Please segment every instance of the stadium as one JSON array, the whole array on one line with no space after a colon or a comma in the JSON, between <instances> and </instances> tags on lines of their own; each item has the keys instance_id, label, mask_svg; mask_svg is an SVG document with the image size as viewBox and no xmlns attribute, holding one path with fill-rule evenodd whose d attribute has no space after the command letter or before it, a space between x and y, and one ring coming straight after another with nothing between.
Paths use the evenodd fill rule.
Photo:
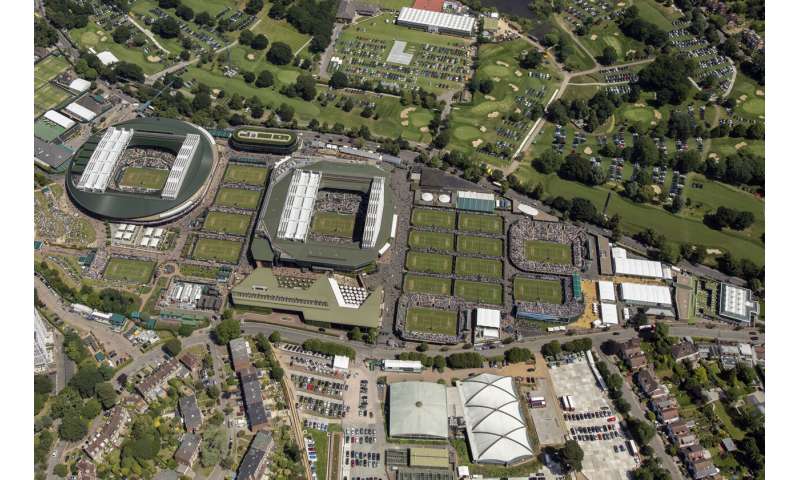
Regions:
<instances>
[{"instance_id":1,"label":"stadium","mask_svg":"<svg viewBox=\"0 0 800 480\"><path fill-rule=\"evenodd\" d=\"M229 140L230 147L239 150L261 153L268 153L282 155L286 155L296 151L300 143L294 132L275 129L271 129L254 126L246 126L235 129Z\"/></svg>"},{"instance_id":2,"label":"stadium","mask_svg":"<svg viewBox=\"0 0 800 480\"><path fill-rule=\"evenodd\" d=\"M67 171L65 183L70 196L79 208L91 215L99 218L146 224L155 224L167 222L187 213L200 202L207 190L217 161L217 153L213 138L203 128L178 120L154 117L135 119L115 125L90 137L73 156Z\"/></svg>"},{"instance_id":3,"label":"stadium","mask_svg":"<svg viewBox=\"0 0 800 480\"><path fill-rule=\"evenodd\" d=\"M250 248L254 260L264 265L286 265L343 271L359 271L369 266L388 249L397 220L394 211L394 196L388 185L389 174L377 166L361 163L337 161L333 159L320 161L303 158L287 158L275 164Z\"/></svg>"},{"instance_id":4,"label":"stadium","mask_svg":"<svg viewBox=\"0 0 800 480\"><path fill-rule=\"evenodd\" d=\"M570 275L582 270L584 266L584 245L586 241L585 231L578 227L564 223L535 221L528 219L522 219L512 225L509 229L509 258L518 269L528 272L562 275Z\"/></svg>"},{"instance_id":5,"label":"stadium","mask_svg":"<svg viewBox=\"0 0 800 480\"><path fill-rule=\"evenodd\" d=\"M584 305L579 274L568 276L537 274L535 275L516 275L513 281L513 292L515 317L519 319L554 322L570 322L576 320L584 312Z\"/></svg>"}]
</instances>

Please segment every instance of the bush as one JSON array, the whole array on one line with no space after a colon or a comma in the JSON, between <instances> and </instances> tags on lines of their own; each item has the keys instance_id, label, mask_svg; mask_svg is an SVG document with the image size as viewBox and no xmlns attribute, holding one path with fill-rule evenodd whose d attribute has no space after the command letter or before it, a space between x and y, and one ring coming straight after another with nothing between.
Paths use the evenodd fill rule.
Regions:
<instances>
[{"instance_id":1,"label":"bush","mask_svg":"<svg viewBox=\"0 0 800 480\"><path fill-rule=\"evenodd\" d=\"M355 359L356 353L353 348L331 342L323 341L315 339L311 339L304 342L302 345L305 350L327 355L337 355L346 356L351 359Z\"/></svg>"},{"instance_id":2,"label":"bush","mask_svg":"<svg viewBox=\"0 0 800 480\"><path fill-rule=\"evenodd\" d=\"M282 42L275 42L272 46L267 54L267 60L276 65L288 65L293 60L293 54L290 46Z\"/></svg>"},{"instance_id":3,"label":"bush","mask_svg":"<svg viewBox=\"0 0 800 480\"><path fill-rule=\"evenodd\" d=\"M460 353L456 353L452 354L447 357L447 366L452 369L475 368L479 368L483 366L484 358L479 354L475 352L464 352Z\"/></svg>"}]
</instances>

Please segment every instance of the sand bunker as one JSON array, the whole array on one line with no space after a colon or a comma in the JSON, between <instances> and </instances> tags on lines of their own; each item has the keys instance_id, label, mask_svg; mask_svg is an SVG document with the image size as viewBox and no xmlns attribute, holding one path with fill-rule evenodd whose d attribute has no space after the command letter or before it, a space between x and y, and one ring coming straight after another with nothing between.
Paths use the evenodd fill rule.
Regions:
<instances>
[{"instance_id":1,"label":"sand bunker","mask_svg":"<svg viewBox=\"0 0 800 480\"><path fill-rule=\"evenodd\" d=\"M712 255L721 255L723 252L721 250L712 248L708 248L710 249L706 249L706 253Z\"/></svg>"},{"instance_id":2,"label":"sand bunker","mask_svg":"<svg viewBox=\"0 0 800 480\"><path fill-rule=\"evenodd\" d=\"M662 119L662 115L660 111L656 110L654 110L654 117L658 120Z\"/></svg>"},{"instance_id":3,"label":"sand bunker","mask_svg":"<svg viewBox=\"0 0 800 480\"><path fill-rule=\"evenodd\" d=\"M499 60L495 62L497 63L495 64L505 67L509 67L509 64L505 62Z\"/></svg>"},{"instance_id":4,"label":"sand bunker","mask_svg":"<svg viewBox=\"0 0 800 480\"><path fill-rule=\"evenodd\" d=\"M161 61L161 57L156 55L151 55L147 56L147 61L151 63L157 63Z\"/></svg>"},{"instance_id":5,"label":"sand bunker","mask_svg":"<svg viewBox=\"0 0 800 480\"><path fill-rule=\"evenodd\" d=\"M586 147L583 152L588 155L592 154L592 149L590 147Z\"/></svg>"},{"instance_id":6,"label":"sand bunker","mask_svg":"<svg viewBox=\"0 0 800 480\"><path fill-rule=\"evenodd\" d=\"M480 126L479 130L483 133L485 133L487 130L488 129L484 126Z\"/></svg>"},{"instance_id":7,"label":"sand bunker","mask_svg":"<svg viewBox=\"0 0 800 480\"><path fill-rule=\"evenodd\" d=\"M635 102L634 107L640 107L638 108L645 107L646 107L646 104L642 103L636 103Z\"/></svg>"},{"instance_id":8,"label":"sand bunker","mask_svg":"<svg viewBox=\"0 0 800 480\"><path fill-rule=\"evenodd\" d=\"M736 143L735 148L737 150L739 150L747 146L748 145L747 142L741 142L737 144Z\"/></svg>"},{"instance_id":9,"label":"sand bunker","mask_svg":"<svg viewBox=\"0 0 800 480\"><path fill-rule=\"evenodd\" d=\"M626 5L626 3L624 2L620 2L616 5L619 7L625 7Z\"/></svg>"},{"instance_id":10,"label":"sand bunker","mask_svg":"<svg viewBox=\"0 0 800 480\"><path fill-rule=\"evenodd\" d=\"M403 119L408 119L409 113L410 113L416 110L416 107L408 107L400 112L400 118Z\"/></svg>"},{"instance_id":11,"label":"sand bunker","mask_svg":"<svg viewBox=\"0 0 800 480\"><path fill-rule=\"evenodd\" d=\"M488 118L496 118L500 116L500 112L496 111L495 111L488 114L487 115Z\"/></svg>"},{"instance_id":12,"label":"sand bunker","mask_svg":"<svg viewBox=\"0 0 800 480\"><path fill-rule=\"evenodd\" d=\"M255 54L252 53L248 53L246 57L249 60L255 60Z\"/></svg>"},{"instance_id":13,"label":"sand bunker","mask_svg":"<svg viewBox=\"0 0 800 480\"><path fill-rule=\"evenodd\" d=\"M407 120L402 120L401 123L402 126L407 126L409 125L409 121Z\"/></svg>"},{"instance_id":14,"label":"sand bunker","mask_svg":"<svg viewBox=\"0 0 800 480\"><path fill-rule=\"evenodd\" d=\"M762 96L762 98L765 94L763 90L756 90L755 94L757 95L755 96Z\"/></svg>"},{"instance_id":15,"label":"sand bunker","mask_svg":"<svg viewBox=\"0 0 800 480\"><path fill-rule=\"evenodd\" d=\"M710 159L715 160L719 160L719 156L717 153L713 153L713 152L708 155L709 160Z\"/></svg>"},{"instance_id":16,"label":"sand bunker","mask_svg":"<svg viewBox=\"0 0 800 480\"><path fill-rule=\"evenodd\" d=\"M102 36L100 39L101 42L103 42L107 41L107 37L106 36Z\"/></svg>"},{"instance_id":17,"label":"sand bunker","mask_svg":"<svg viewBox=\"0 0 800 480\"><path fill-rule=\"evenodd\" d=\"M471 144L473 148L477 148L479 146L483 143L483 140L481 139L477 139L473 141L472 140Z\"/></svg>"},{"instance_id":18,"label":"sand bunker","mask_svg":"<svg viewBox=\"0 0 800 480\"><path fill-rule=\"evenodd\" d=\"M494 101L496 100L496 98L490 95L486 95L485 97L487 100Z\"/></svg>"},{"instance_id":19,"label":"sand bunker","mask_svg":"<svg viewBox=\"0 0 800 480\"><path fill-rule=\"evenodd\" d=\"M518 87L512 83L507 84L511 87L514 92L515 92L519 91L519 87Z\"/></svg>"},{"instance_id":20,"label":"sand bunker","mask_svg":"<svg viewBox=\"0 0 800 480\"><path fill-rule=\"evenodd\" d=\"M742 95L739 97L739 101L743 102L747 100L747 95Z\"/></svg>"},{"instance_id":21,"label":"sand bunker","mask_svg":"<svg viewBox=\"0 0 800 480\"><path fill-rule=\"evenodd\" d=\"M420 132L425 133L429 132L429 128L426 126L422 126L424 127L420 127L419 130Z\"/></svg>"},{"instance_id":22,"label":"sand bunker","mask_svg":"<svg viewBox=\"0 0 800 480\"><path fill-rule=\"evenodd\" d=\"M590 38L593 41L597 39L599 37L595 34L592 34Z\"/></svg>"},{"instance_id":23,"label":"sand bunker","mask_svg":"<svg viewBox=\"0 0 800 480\"><path fill-rule=\"evenodd\" d=\"M211 90L212 94L212 95L217 98L221 91L220 89L215 88Z\"/></svg>"},{"instance_id":24,"label":"sand bunker","mask_svg":"<svg viewBox=\"0 0 800 480\"><path fill-rule=\"evenodd\" d=\"M517 70L514 72L515 76L520 77L524 76L523 75L521 71Z\"/></svg>"},{"instance_id":25,"label":"sand bunker","mask_svg":"<svg viewBox=\"0 0 800 480\"><path fill-rule=\"evenodd\" d=\"M662 191L660 186L656 185L651 185L652 188L655 194L657 195L661 194Z\"/></svg>"},{"instance_id":26,"label":"sand bunker","mask_svg":"<svg viewBox=\"0 0 800 480\"><path fill-rule=\"evenodd\" d=\"M492 77L492 81L496 82L500 82L501 80L501 78L499 77Z\"/></svg>"}]
</instances>

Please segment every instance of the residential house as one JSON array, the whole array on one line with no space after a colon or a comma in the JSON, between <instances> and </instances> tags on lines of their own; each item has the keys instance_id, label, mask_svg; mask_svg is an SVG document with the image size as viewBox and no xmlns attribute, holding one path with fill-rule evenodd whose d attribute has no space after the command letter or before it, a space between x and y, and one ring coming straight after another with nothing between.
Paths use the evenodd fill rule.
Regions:
<instances>
[{"instance_id":1,"label":"residential house","mask_svg":"<svg viewBox=\"0 0 800 480\"><path fill-rule=\"evenodd\" d=\"M668 424L678 421L680 419L679 410L674 407L667 408L656 411L658 420L663 423Z\"/></svg>"},{"instance_id":2,"label":"residential house","mask_svg":"<svg viewBox=\"0 0 800 480\"><path fill-rule=\"evenodd\" d=\"M97 480L96 469L94 463L84 458L83 458L76 464L77 472L77 480Z\"/></svg>"},{"instance_id":3,"label":"residential house","mask_svg":"<svg viewBox=\"0 0 800 480\"><path fill-rule=\"evenodd\" d=\"M200 448L200 436L193 433L186 432L183 436L179 447L174 456L179 465L184 466L188 469L190 469L198 456Z\"/></svg>"},{"instance_id":4,"label":"residential house","mask_svg":"<svg viewBox=\"0 0 800 480\"><path fill-rule=\"evenodd\" d=\"M711 460L701 460L696 462L688 464L689 471L694 479L694 480L698 480L710 477L717 475L720 471L714 464Z\"/></svg>"},{"instance_id":5,"label":"residential house","mask_svg":"<svg viewBox=\"0 0 800 480\"><path fill-rule=\"evenodd\" d=\"M758 411L762 414L765 414L765 395L763 391L758 390L750 394L745 397L745 401L750 405L754 407Z\"/></svg>"},{"instance_id":6,"label":"residential house","mask_svg":"<svg viewBox=\"0 0 800 480\"><path fill-rule=\"evenodd\" d=\"M203 416L198 406L195 394L190 396L184 396L179 399L179 409L185 428L187 432L197 433L203 423Z\"/></svg>"},{"instance_id":7,"label":"residential house","mask_svg":"<svg viewBox=\"0 0 800 480\"><path fill-rule=\"evenodd\" d=\"M712 458L711 454L708 450L704 448L699 443L695 443L681 449L680 453L683 458L685 462L692 463L701 460L707 460Z\"/></svg>"},{"instance_id":8,"label":"residential house","mask_svg":"<svg viewBox=\"0 0 800 480\"><path fill-rule=\"evenodd\" d=\"M642 391L651 399L657 399L665 397L670 393L665 386L660 384L652 370L647 369L639 371L636 377L637 383Z\"/></svg>"},{"instance_id":9,"label":"residential house","mask_svg":"<svg viewBox=\"0 0 800 480\"><path fill-rule=\"evenodd\" d=\"M112 449L120 446L122 433L131 418L127 410L119 404L112 408L103 426L96 431L92 436L88 438L83 447L84 452L93 460L99 460L106 453Z\"/></svg>"},{"instance_id":10,"label":"residential house","mask_svg":"<svg viewBox=\"0 0 800 480\"><path fill-rule=\"evenodd\" d=\"M672 442L680 449L697 443L697 439L691 429L691 424L681 419L667 425L667 432L668 436Z\"/></svg>"},{"instance_id":11,"label":"residential house","mask_svg":"<svg viewBox=\"0 0 800 480\"><path fill-rule=\"evenodd\" d=\"M683 341L671 346L671 352L672 356L676 362L689 362L692 366L696 365L700 358L700 353L696 345L690 341Z\"/></svg>"},{"instance_id":12,"label":"residential house","mask_svg":"<svg viewBox=\"0 0 800 480\"><path fill-rule=\"evenodd\" d=\"M171 358L159 366L149 375L136 385L136 389L141 396L149 402L166 394L164 386L170 379L180 376L182 377L189 373L177 358Z\"/></svg>"},{"instance_id":13,"label":"residential house","mask_svg":"<svg viewBox=\"0 0 800 480\"><path fill-rule=\"evenodd\" d=\"M624 360L628 367L635 371L647 366L647 360L645 355L641 348L641 340L637 337L635 337L619 345L621 358Z\"/></svg>"},{"instance_id":14,"label":"residential house","mask_svg":"<svg viewBox=\"0 0 800 480\"><path fill-rule=\"evenodd\" d=\"M728 437L724 438L722 441L723 446L727 452L733 452L738 450L738 449L735 443L732 438Z\"/></svg>"},{"instance_id":15,"label":"residential house","mask_svg":"<svg viewBox=\"0 0 800 480\"><path fill-rule=\"evenodd\" d=\"M261 385L258 374L258 370L254 368L249 368L240 372L240 380L246 414L249 426L252 431L260 430L266 427L271 416L269 411L264 407L263 398L261 392Z\"/></svg>"},{"instance_id":16,"label":"residential house","mask_svg":"<svg viewBox=\"0 0 800 480\"><path fill-rule=\"evenodd\" d=\"M234 371L238 372L251 366L250 359L251 352L249 344L245 338L237 338L229 342L229 349L232 366Z\"/></svg>"},{"instance_id":17,"label":"residential house","mask_svg":"<svg viewBox=\"0 0 800 480\"><path fill-rule=\"evenodd\" d=\"M201 361L198 357L190 353L186 353L179 358L181 362L186 368L190 373L195 373L199 369L201 365Z\"/></svg>"},{"instance_id":18,"label":"residential house","mask_svg":"<svg viewBox=\"0 0 800 480\"><path fill-rule=\"evenodd\" d=\"M260 480L265 474L268 464L269 454L273 448L274 444L271 432L259 431L255 436L252 441L239 466L237 473L237 480Z\"/></svg>"}]
</instances>

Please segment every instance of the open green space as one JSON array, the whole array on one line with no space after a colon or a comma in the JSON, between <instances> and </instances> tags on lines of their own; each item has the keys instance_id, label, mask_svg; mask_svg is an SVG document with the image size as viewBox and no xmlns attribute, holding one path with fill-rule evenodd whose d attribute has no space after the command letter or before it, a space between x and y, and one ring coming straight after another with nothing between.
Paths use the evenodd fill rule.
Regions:
<instances>
[{"instance_id":1,"label":"open green space","mask_svg":"<svg viewBox=\"0 0 800 480\"><path fill-rule=\"evenodd\" d=\"M158 190L163 188L169 174L169 170L165 169L148 168L144 167L127 167L124 171L121 179L119 183L123 186L140 188Z\"/></svg>"},{"instance_id":2,"label":"open green space","mask_svg":"<svg viewBox=\"0 0 800 480\"><path fill-rule=\"evenodd\" d=\"M457 250L460 253L475 254L498 257L503 255L503 240L499 239L482 237L465 235L459 235L457 238Z\"/></svg>"},{"instance_id":3,"label":"open green space","mask_svg":"<svg viewBox=\"0 0 800 480\"><path fill-rule=\"evenodd\" d=\"M513 285L514 291L514 297L516 301L537 302L552 304L564 304L564 299L563 290L561 282L554 280L536 279L520 277L515 277Z\"/></svg>"},{"instance_id":4,"label":"open green space","mask_svg":"<svg viewBox=\"0 0 800 480\"><path fill-rule=\"evenodd\" d=\"M298 52L311 38L309 35L301 33L285 20L277 20L269 17L268 15L263 14L257 24L251 28L254 34L264 34L268 39L270 45L279 42L283 42L290 46L293 52ZM269 12L271 6L271 2L265 2L264 12Z\"/></svg>"},{"instance_id":5,"label":"open green space","mask_svg":"<svg viewBox=\"0 0 800 480\"><path fill-rule=\"evenodd\" d=\"M527 240L524 244L525 256L528 260L545 263L568 265L572 263L572 253L571 246L566 244L536 240Z\"/></svg>"},{"instance_id":6,"label":"open green space","mask_svg":"<svg viewBox=\"0 0 800 480\"><path fill-rule=\"evenodd\" d=\"M242 243L237 241L205 238L198 238L192 252L192 258L199 260L204 260L219 261L231 263L237 263L241 249Z\"/></svg>"},{"instance_id":7,"label":"open green space","mask_svg":"<svg viewBox=\"0 0 800 480\"><path fill-rule=\"evenodd\" d=\"M409 251L406 258L406 268L411 271L430 273L450 274L452 270L452 257L448 255L430 253L413 251Z\"/></svg>"},{"instance_id":8,"label":"open green space","mask_svg":"<svg viewBox=\"0 0 800 480\"><path fill-rule=\"evenodd\" d=\"M676 10L670 7L666 7L658 3L654 0L642 0L635 3L639 11L639 17L646 21L654 24L658 27L666 32L670 32L673 28L672 21L680 18L680 13Z\"/></svg>"},{"instance_id":9,"label":"open green space","mask_svg":"<svg viewBox=\"0 0 800 480\"><path fill-rule=\"evenodd\" d=\"M34 115L38 116L44 113L48 110L52 109L63 103L72 96L70 93L56 85L50 83L46 83L34 92Z\"/></svg>"},{"instance_id":10,"label":"open green space","mask_svg":"<svg viewBox=\"0 0 800 480\"><path fill-rule=\"evenodd\" d=\"M729 98L735 99L737 104L733 111L742 117L756 119L764 119L765 111L765 88L740 71L738 74Z\"/></svg>"},{"instance_id":11,"label":"open green space","mask_svg":"<svg viewBox=\"0 0 800 480\"><path fill-rule=\"evenodd\" d=\"M723 157L733 155L739 152L749 152L761 157L765 156L765 140L753 140L741 138L722 137L707 140L706 154L716 153L719 157Z\"/></svg>"},{"instance_id":12,"label":"open green space","mask_svg":"<svg viewBox=\"0 0 800 480\"><path fill-rule=\"evenodd\" d=\"M232 183L240 183L257 186L262 186L265 184L268 172L269 172L267 168L247 165L233 164L229 164L224 175L224 181Z\"/></svg>"},{"instance_id":13,"label":"open green space","mask_svg":"<svg viewBox=\"0 0 800 480\"><path fill-rule=\"evenodd\" d=\"M461 212L458 216L458 230L461 231L494 234L503 234L503 218L497 215L491 215Z\"/></svg>"},{"instance_id":14,"label":"open green space","mask_svg":"<svg viewBox=\"0 0 800 480\"><path fill-rule=\"evenodd\" d=\"M316 212L313 217L312 222L311 231L318 234L349 239L353 238L354 231L355 227L356 215L348 214L343 214L332 212Z\"/></svg>"},{"instance_id":15,"label":"open green space","mask_svg":"<svg viewBox=\"0 0 800 480\"><path fill-rule=\"evenodd\" d=\"M479 276L495 278L502 278L503 272L503 265L502 261L498 260L480 258L466 257L456 257L456 274L467 276Z\"/></svg>"},{"instance_id":16,"label":"open green space","mask_svg":"<svg viewBox=\"0 0 800 480\"><path fill-rule=\"evenodd\" d=\"M600 56L605 48L609 47L613 48L616 53L618 61L622 62L634 54L641 54L645 47L645 44L629 37L622 33L617 25L615 20L605 20L590 27L586 35L579 37L583 45L596 57Z\"/></svg>"},{"instance_id":17,"label":"open green space","mask_svg":"<svg viewBox=\"0 0 800 480\"><path fill-rule=\"evenodd\" d=\"M156 263L152 261L141 260L116 257L112 257L108 262L104 271L104 278L107 280L128 282L139 284L144 284L149 282L152 276Z\"/></svg>"},{"instance_id":18,"label":"open green space","mask_svg":"<svg viewBox=\"0 0 800 480\"><path fill-rule=\"evenodd\" d=\"M105 31L96 23L90 19L87 26L69 31L70 38L81 47L87 49L91 48L98 52L109 51L115 55L119 60L139 65L147 76L166 68L165 53L159 49L149 40L141 47L130 47L124 44L117 44L112 38L112 32ZM161 45L168 49L170 49L161 38L157 39ZM169 51L176 55L181 50Z\"/></svg>"},{"instance_id":19,"label":"open green space","mask_svg":"<svg viewBox=\"0 0 800 480\"><path fill-rule=\"evenodd\" d=\"M595 66L595 62L593 58L585 52L575 40L569 36L559 23L554 21L553 24L560 32L563 38L570 47L570 53L566 57L563 62L567 70L574 72L579 71L583 71L591 69ZM586 43L585 37L580 40L582 45Z\"/></svg>"},{"instance_id":20,"label":"open green space","mask_svg":"<svg viewBox=\"0 0 800 480\"><path fill-rule=\"evenodd\" d=\"M434 232L413 230L409 234L409 246L413 248L424 249L429 249L445 251L453 251L454 247L453 235L449 233Z\"/></svg>"},{"instance_id":21,"label":"open green space","mask_svg":"<svg viewBox=\"0 0 800 480\"><path fill-rule=\"evenodd\" d=\"M250 224L251 216L231 213L213 211L208 213L203 225L203 229L211 232L236 235L242 235L246 234Z\"/></svg>"},{"instance_id":22,"label":"open green space","mask_svg":"<svg viewBox=\"0 0 800 480\"><path fill-rule=\"evenodd\" d=\"M411 220L411 224L415 226L421 226L434 227L446 229L454 229L456 220L456 215L454 211L448 210L421 209L416 208L412 211Z\"/></svg>"},{"instance_id":23,"label":"open green space","mask_svg":"<svg viewBox=\"0 0 800 480\"><path fill-rule=\"evenodd\" d=\"M426 308L409 308L406 315L406 322L405 329L409 331L440 334L453 336L457 334L457 312L455 311Z\"/></svg>"},{"instance_id":24,"label":"open green space","mask_svg":"<svg viewBox=\"0 0 800 480\"><path fill-rule=\"evenodd\" d=\"M370 4L376 5L386 9L393 9L398 10L403 7L409 7L414 4L414 0L370 0Z\"/></svg>"},{"instance_id":25,"label":"open green space","mask_svg":"<svg viewBox=\"0 0 800 480\"><path fill-rule=\"evenodd\" d=\"M425 276L420 275L406 274L404 279L403 290L408 293L420 293L445 296L450 295L451 289L451 280L446 278Z\"/></svg>"},{"instance_id":26,"label":"open green space","mask_svg":"<svg viewBox=\"0 0 800 480\"><path fill-rule=\"evenodd\" d=\"M224 187L219 189L214 203L217 205L253 210L258 207L260 196L260 191Z\"/></svg>"},{"instance_id":27,"label":"open green space","mask_svg":"<svg viewBox=\"0 0 800 480\"><path fill-rule=\"evenodd\" d=\"M64 71L69 67L69 63L63 56L50 55L34 65L34 90L37 90Z\"/></svg>"},{"instance_id":28,"label":"open green space","mask_svg":"<svg viewBox=\"0 0 800 480\"><path fill-rule=\"evenodd\" d=\"M503 305L503 288L501 284L468 281L462 280L455 280L454 292L456 296L467 301L497 305Z\"/></svg>"}]
</instances>

